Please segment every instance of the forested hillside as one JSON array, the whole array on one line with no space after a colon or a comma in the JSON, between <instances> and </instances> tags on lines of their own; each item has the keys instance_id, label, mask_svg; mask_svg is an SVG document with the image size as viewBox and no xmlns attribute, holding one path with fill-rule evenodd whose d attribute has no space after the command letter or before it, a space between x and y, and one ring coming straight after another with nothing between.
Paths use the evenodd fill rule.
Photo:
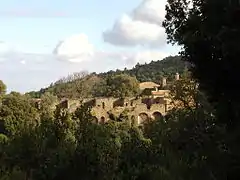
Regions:
<instances>
[{"instance_id":1,"label":"forested hillside","mask_svg":"<svg viewBox=\"0 0 240 180\"><path fill-rule=\"evenodd\" d=\"M113 71L109 71L101 74L83 72L75 73L59 80L51 85L47 89L42 89L38 92L33 92L27 93L34 97L40 98L39 97L46 92L49 92L59 97L76 98L96 97L103 96L108 97L112 96L115 97L119 97L132 96L137 94L137 87L138 82L151 81L159 83L162 77L167 77L168 81L171 81L177 71L181 75L187 66L186 63L182 61L180 56L170 56L162 60L157 61L153 61L148 64L137 64L134 68L130 69L119 70Z\"/></svg>"},{"instance_id":2,"label":"forested hillside","mask_svg":"<svg viewBox=\"0 0 240 180\"><path fill-rule=\"evenodd\" d=\"M187 63L182 61L180 56L171 56L167 57L162 60L157 61L153 61L148 64L147 63L143 64L137 64L134 68L130 69L126 69L122 71L119 70L115 71L111 71L104 73L98 74L101 76L112 75L124 73L131 75L136 77L138 81L142 82L147 81L152 81L158 83L162 77L167 77L169 81L170 79L171 81L174 76L173 75L177 72L181 74L182 74L185 68L187 68Z\"/></svg>"}]
</instances>

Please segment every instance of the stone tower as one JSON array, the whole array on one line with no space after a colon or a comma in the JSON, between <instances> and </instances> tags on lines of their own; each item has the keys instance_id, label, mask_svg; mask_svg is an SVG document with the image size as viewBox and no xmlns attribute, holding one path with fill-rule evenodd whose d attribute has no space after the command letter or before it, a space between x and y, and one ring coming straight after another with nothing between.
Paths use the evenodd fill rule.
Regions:
<instances>
[{"instance_id":1,"label":"stone tower","mask_svg":"<svg viewBox=\"0 0 240 180\"><path fill-rule=\"evenodd\" d=\"M162 79L162 87L165 87L167 84L167 80L164 76Z\"/></svg>"},{"instance_id":2,"label":"stone tower","mask_svg":"<svg viewBox=\"0 0 240 180\"><path fill-rule=\"evenodd\" d=\"M175 80L179 80L179 73L176 73L175 76Z\"/></svg>"}]
</instances>

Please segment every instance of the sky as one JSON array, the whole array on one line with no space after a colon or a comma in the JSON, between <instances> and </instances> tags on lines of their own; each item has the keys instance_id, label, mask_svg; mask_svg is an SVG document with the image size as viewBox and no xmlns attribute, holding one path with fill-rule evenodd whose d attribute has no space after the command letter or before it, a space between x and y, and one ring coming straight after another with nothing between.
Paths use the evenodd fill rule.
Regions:
<instances>
[{"instance_id":1,"label":"sky","mask_svg":"<svg viewBox=\"0 0 240 180\"><path fill-rule=\"evenodd\" d=\"M176 55L180 49L167 44L165 31L161 24L165 15L165 8L166 0L123 0L119 1L105 0L43 0L39 1L33 0L9 0L1 2L0 11L0 21L1 25L0 34L0 79L8 86L8 92L13 91L26 92L46 87L60 78L72 73L84 70L91 72L102 72L106 71L133 67L136 63L147 63L153 60L160 60L170 55Z\"/></svg>"}]
</instances>

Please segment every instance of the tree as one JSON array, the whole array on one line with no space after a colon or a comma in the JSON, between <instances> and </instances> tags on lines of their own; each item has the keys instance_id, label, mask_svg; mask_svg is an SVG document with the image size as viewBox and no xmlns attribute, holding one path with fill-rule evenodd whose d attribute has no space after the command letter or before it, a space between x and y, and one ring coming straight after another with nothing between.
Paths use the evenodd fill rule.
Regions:
<instances>
[{"instance_id":1,"label":"tree","mask_svg":"<svg viewBox=\"0 0 240 180\"><path fill-rule=\"evenodd\" d=\"M95 97L102 97L106 96L106 94L108 86L106 80L103 78L99 78L99 79L98 83L97 81L94 87L93 85L92 92L92 96Z\"/></svg>"},{"instance_id":2,"label":"tree","mask_svg":"<svg viewBox=\"0 0 240 180\"><path fill-rule=\"evenodd\" d=\"M102 78L96 75L92 74L90 75L85 78L83 83L85 95L83 97L87 98L88 97L95 97L96 94L99 89L95 89L95 87L99 87L99 85L103 82Z\"/></svg>"},{"instance_id":3,"label":"tree","mask_svg":"<svg viewBox=\"0 0 240 180\"><path fill-rule=\"evenodd\" d=\"M75 73L71 74L66 77L62 78L59 80L53 85L45 90L45 91L55 95L59 98L69 98L73 99L76 98L80 100L90 97L94 96L100 92L95 91L95 87L100 85L99 84L101 83L102 80L103 79L94 73L90 74L89 73L85 71Z\"/></svg>"},{"instance_id":4,"label":"tree","mask_svg":"<svg viewBox=\"0 0 240 180\"><path fill-rule=\"evenodd\" d=\"M27 129L27 127L33 126L38 122L39 118L38 114L36 110L32 105L30 99L24 95L17 93L14 92L4 96L2 99L2 103L0 107L0 120L1 124L5 127L0 127L4 129L9 133L7 134L16 134L20 133L25 129Z\"/></svg>"},{"instance_id":5,"label":"tree","mask_svg":"<svg viewBox=\"0 0 240 180\"><path fill-rule=\"evenodd\" d=\"M240 116L240 96L238 92L240 91L240 82L238 76L238 63L240 55L240 48L239 44L240 34L240 5L239 1L215 0L194 0L190 1L184 0L168 0L166 8L167 12L163 26L165 27L169 42L171 43L180 45L183 48L181 53L184 59L191 64L191 70L194 76L200 83L200 88L207 92L210 102L212 102L217 110L218 120L229 125L229 127L234 128L238 127Z\"/></svg>"},{"instance_id":6,"label":"tree","mask_svg":"<svg viewBox=\"0 0 240 180\"><path fill-rule=\"evenodd\" d=\"M4 81L0 80L0 96L5 94L7 89L7 86L2 82Z\"/></svg>"},{"instance_id":7,"label":"tree","mask_svg":"<svg viewBox=\"0 0 240 180\"><path fill-rule=\"evenodd\" d=\"M39 109L42 116L46 116L49 117L53 116L53 113L55 109L55 106L58 101L57 97L48 92L44 93L41 97L40 105L40 109Z\"/></svg>"},{"instance_id":8,"label":"tree","mask_svg":"<svg viewBox=\"0 0 240 180\"><path fill-rule=\"evenodd\" d=\"M81 98L85 97L86 95L84 80L87 77L88 73L89 72L83 71L79 72L77 72L72 74L67 77L67 82L71 82L74 88L74 89L78 95L77 96Z\"/></svg>"},{"instance_id":9,"label":"tree","mask_svg":"<svg viewBox=\"0 0 240 180\"><path fill-rule=\"evenodd\" d=\"M240 55L240 48L239 44L240 34L240 5L239 1L223 0L194 0L190 1L184 0L168 0L166 8L167 12L163 26L165 27L169 42L173 44L179 44L182 48L182 52L181 52L183 59L191 64L191 69L193 76L200 84L200 89L204 91L208 97L208 99L215 109L218 122L222 123L223 125L227 125L228 131L225 135L226 137L225 152L219 158L223 159L220 164L225 167L224 169L225 177L220 175L220 171L217 179L235 179L240 177L239 172L240 168L239 164L240 160L239 152L240 148L239 144L240 114L240 83L238 75L238 63ZM211 163L216 163L216 160Z\"/></svg>"},{"instance_id":10,"label":"tree","mask_svg":"<svg viewBox=\"0 0 240 180\"><path fill-rule=\"evenodd\" d=\"M97 82L93 88L93 96L98 97L114 97L118 98L131 97L137 95L139 92L139 84L136 78L132 76L125 74L119 74L115 75L113 74L108 76L104 78L99 78Z\"/></svg>"},{"instance_id":11,"label":"tree","mask_svg":"<svg viewBox=\"0 0 240 180\"><path fill-rule=\"evenodd\" d=\"M127 97L131 97L137 95L139 92L139 84L136 78L128 75L126 74L121 74L119 75L111 76L107 78L106 82L107 84L107 86L106 91L107 89L106 95L109 96L121 98Z\"/></svg>"},{"instance_id":12,"label":"tree","mask_svg":"<svg viewBox=\"0 0 240 180\"><path fill-rule=\"evenodd\" d=\"M32 91L25 94L28 95L32 98L40 98L41 94L40 91Z\"/></svg>"},{"instance_id":13,"label":"tree","mask_svg":"<svg viewBox=\"0 0 240 180\"><path fill-rule=\"evenodd\" d=\"M170 85L170 92L169 97L174 107L191 110L198 109L203 109L209 113L213 112L213 111L209 103L206 98L204 93L200 91L198 87L198 83L192 78L190 73L189 72L185 72L181 79L180 79L176 81Z\"/></svg>"},{"instance_id":14,"label":"tree","mask_svg":"<svg viewBox=\"0 0 240 180\"><path fill-rule=\"evenodd\" d=\"M64 97L77 98L75 97L82 98L87 95L86 94L84 83L84 79L88 76L88 72L84 71L79 72L73 73L69 75L68 76L63 78L56 82L56 83L60 88L61 86L61 91L65 92L63 96Z\"/></svg>"}]
</instances>

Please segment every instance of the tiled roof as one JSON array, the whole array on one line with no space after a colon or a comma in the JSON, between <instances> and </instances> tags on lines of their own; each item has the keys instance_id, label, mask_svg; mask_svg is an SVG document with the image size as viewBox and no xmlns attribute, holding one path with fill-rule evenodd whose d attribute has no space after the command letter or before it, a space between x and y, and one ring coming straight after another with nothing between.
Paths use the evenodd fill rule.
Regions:
<instances>
[{"instance_id":1,"label":"tiled roof","mask_svg":"<svg viewBox=\"0 0 240 180\"><path fill-rule=\"evenodd\" d=\"M33 98L32 101L35 102L40 102L42 100L39 98Z\"/></svg>"},{"instance_id":2,"label":"tiled roof","mask_svg":"<svg viewBox=\"0 0 240 180\"><path fill-rule=\"evenodd\" d=\"M166 95L164 94L169 93L169 90L159 90L157 91L152 91L152 95Z\"/></svg>"},{"instance_id":3,"label":"tiled roof","mask_svg":"<svg viewBox=\"0 0 240 180\"><path fill-rule=\"evenodd\" d=\"M160 85L153 82L143 82L142 84L141 82L139 86L141 87L139 88L143 90L144 89L151 89L156 87L160 87Z\"/></svg>"}]
</instances>

